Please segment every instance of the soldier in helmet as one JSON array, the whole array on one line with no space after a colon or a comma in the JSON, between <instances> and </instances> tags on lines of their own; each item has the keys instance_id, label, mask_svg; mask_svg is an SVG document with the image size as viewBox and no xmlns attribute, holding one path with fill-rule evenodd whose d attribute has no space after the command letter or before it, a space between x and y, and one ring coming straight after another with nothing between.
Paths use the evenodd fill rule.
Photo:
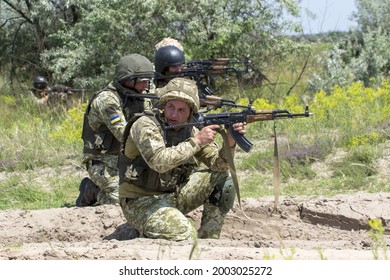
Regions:
<instances>
[{"instance_id":1,"label":"soldier in helmet","mask_svg":"<svg viewBox=\"0 0 390 280\"><path fill-rule=\"evenodd\" d=\"M155 73L154 83L151 84L150 91L155 94L159 95L159 89L168 83L169 79L164 76L170 73L171 74L181 72L184 67L185 61L184 51L183 47L181 43L175 39L168 37L166 37L156 44L155 47L154 61ZM158 101L152 101L154 106L159 107Z\"/></svg>"},{"instance_id":2,"label":"soldier in helmet","mask_svg":"<svg viewBox=\"0 0 390 280\"><path fill-rule=\"evenodd\" d=\"M72 89L69 87L61 85L54 85L56 86L52 87L47 101L48 105L52 108L57 107L55 108L61 107L64 109L68 110L75 106L78 102L76 97Z\"/></svg>"},{"instance_id":3,"label":"soldier in helmet","mask_svg":"<svg viewBox=\"0 0 390 280\"><path fill-rule=\"evenodd\" d=\"M219 238L225 217L228 212L233 206L235 195L235 190L228 171L228 164L225 151L214 141L220 125L209 125L199 130L192 126L165 130L164 125L178 125L191 121L192 115L199 110L199 99L197 86L194 81L184 78L173 78L161 91L160 104L163 110L155 109L139 114L127 125L123 138L118 164L120 180L119 190L120 204L125 217L130 224L139 231L140 236L148 238L160 238L172 240L184 240L197 235L201 238ZM203 204L201 226L197 231L185 215ZM237 123L233 125L235 131L245 134L245 123ZM228 145L232 154L236 145L233 137L228 133ZM199 161L205 164L207 169L197 170Z\"/></svg>"},{"instance_id":4,"label":"soldier in helmet","mask_svg":"<svg viewBox=\"0 0 390 280\"><path fill-rule=\"evenodd\" d=\"M156 87L158 88L163 86L167 84L169 80L165 79L160 79L167 75L181 72L184 66L185 62L185 57L183 51L177 47L172 45L168 45L159 48L155 53L154 59L154 63L156 74Z\"/></svg>"},{"instance_id":5,"label":"soldier in helmet","mask_svg":"<svg viewBox=\"0 0 390 280\"><path fill-rule=\"evenodd\" d=\"M42 76L36 76L33 80L33 88L31 89L31 93L36 103L41 106L48 106L51 108L55 108L62 107L67 110L77 104L77 101L72 90L68 87L59 85L52 87L48 87L48 82L46 78Z\"/></svg>"},{"instance_id":6,"label":"soldier in helmet","mask_svg":"<svg viewBox=\"0 0 390 280\"><path fill-rule=\"evenodd\" d=\"M114 80L104 89L94 94L89 102L84 116L84 120L82 136L84 143L84 153L83 162L86 166L90 178L84 178L79 186L80 192L75 204L80 207L87 206L91 206L95 204L114 204L118 202L118 175L117 162L120 143L127 121L131 118L134 113L142 112L151 105L146 100L129 98L127 93L135 93L139 94L145 91L154 75L153 64L145 57L138 54L133 54L122 57L116 67Z\"/></svg>"},{"instance_id":7,"label":"soldier in helmet","mask_svg":"<svg viewBox=\"0 0 390 280\"><path fill-rule=\"evenodd\" d=\"M50 89L48 86L48 82L46 78L42 76L36 76L33 80L33 87L31 90L31 94L34 100L38 105L42 106L47 105Z\"/></svg>"}]
</instances>

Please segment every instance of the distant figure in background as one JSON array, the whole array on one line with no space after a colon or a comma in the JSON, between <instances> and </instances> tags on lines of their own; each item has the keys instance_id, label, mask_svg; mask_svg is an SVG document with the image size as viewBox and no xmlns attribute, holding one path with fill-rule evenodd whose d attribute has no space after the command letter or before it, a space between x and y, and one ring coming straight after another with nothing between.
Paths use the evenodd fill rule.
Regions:
<instances>
[{"instance_id":1,"label":"distant figure in background","mask_svg":"<svg viewBox=\"0 0 390 280\"><path fill-rule=\"evenodd\" d=\"M40 106L48 106L53 109L54 108L62 107L63 109L67 110L71 108L78 103L71 88L61 85L57 85L51 88L48 86L48 82L46 78L42 76L36 76L33 80L33 87L30 92L34 102Z\"/></svg>"},{"instance_id":2,"label":"distant figure in background","mask_svg":"<svg viewBox=\"0 0 390 280\"><path fill-rule=\"evenodd\" d=\"M48 98L50 90L49 86L48 88L48 83L46 78L42 76L36 76L33 80L33 88L31 88L30 93L31 97L33 98L34 102L40 106L46 106L48 103Z\"/></svg>"},{"instance_id":3,"label":"distant figure in background","mask_svg":"<svg viewBox=\"0 0 390 280\"><path fill-rule=\"evenodd\" d=\"M68 110L72 108L76 105L77 105L78 101L74 93L70 87L68 87L61 85L54 85L56 86L52 87L48 97L48 98L47 102L50 108L62 106L64 109Z\"/></svg>"}]
</instances>

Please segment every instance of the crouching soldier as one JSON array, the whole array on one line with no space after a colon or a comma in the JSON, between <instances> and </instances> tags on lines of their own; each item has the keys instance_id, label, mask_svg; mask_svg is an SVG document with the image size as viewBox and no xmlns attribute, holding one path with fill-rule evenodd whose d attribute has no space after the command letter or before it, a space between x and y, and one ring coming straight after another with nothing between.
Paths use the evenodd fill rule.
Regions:
<instances>
[{"instance_id":1,"label":"crouching soldier","mask_svg":"<svg viewBox=\"0 0 390 280\"><path fill-rule=\"evenodd\" d=\"M174 78L166 86L161 88L160 103L162 110L156 109L139 114L130 121L126 128L118 163L120 179L119 191L120 203L123 212L129 224L138 230L141 237L152 238L160 238L172 240L184 240L197 235L201 238L219 238L225 217L234 204L235 190L228 171L228 161L224 149L214 140L221 126L217 125L207 126L199 130L193 126L187 126L175 129L163 129L167 125L180 125L191 121L194 113L198 112L200 106L197 87L194 81L183 78ZM203 211L200 229L196 231L194 225L186 218L185 214L203 205ZM228 144L231 153L234 153L236 143L228 131ZM237 123L232 126L235 131L245 134L245 123ZM196 170L200 161L207 166L207 170Z\"/></svg>"},{"instance_id":2,"label":"crouching soldier","mask_svg":"<svg viewBox=\"0 0 390 280\"><path fill-rule=\"evenodd\" d=\"M153 64L145 57L138 54L132 54L121 58L116 68L114 80L104 89L96 93L90 100L84 115L84 119L82 136L84 143L84 153L83 162L86 166L90 178L84 178L81 183L79 188L80 192L75 204L77 207L90 206L96 204L113 204L118 203L118 190L119 180L117 164L120 144L127 121L136 113L142 112L151 105L149 100L138 98L129 98L126 93L135 94L140 94L145 91L154 75Z\"/></svg>"}]
</instances>

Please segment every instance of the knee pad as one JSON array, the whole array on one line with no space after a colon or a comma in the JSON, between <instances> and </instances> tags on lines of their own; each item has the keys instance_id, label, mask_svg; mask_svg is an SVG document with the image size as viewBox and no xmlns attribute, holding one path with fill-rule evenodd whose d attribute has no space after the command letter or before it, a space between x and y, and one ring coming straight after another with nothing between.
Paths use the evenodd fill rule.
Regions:
<instances>
[{"instance_id":1,"label":"knee pad","mask_svg":"<svg viewBox=\"0 0 390 280\"><path fill-rule=\"evenodd\" d=\"M225 214L229 212L233 207L236 194L236 191L232 180L230 177L215 187L212 193L209 198L210 203L211 203L216 206L218 206L222 213Z\"/></svg>"}]
</instances>

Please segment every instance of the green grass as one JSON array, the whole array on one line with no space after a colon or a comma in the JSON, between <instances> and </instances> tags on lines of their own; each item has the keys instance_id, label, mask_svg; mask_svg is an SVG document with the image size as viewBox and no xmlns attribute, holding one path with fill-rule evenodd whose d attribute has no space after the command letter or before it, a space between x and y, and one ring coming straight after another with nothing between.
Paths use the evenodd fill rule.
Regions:
<instances>
[{"instance_id":1,"label":"green grass","mask_svg":"<svg viewBox=\"0 0 390 280\"><path fill-rule=\"evenodd\" d=\"M331 94L317 93L310 106L313 116L309 118L277 120L276 125L280 165L281 183L281 195L331 195L361 191L374 192L390 192L390 181L385 170L378 164L381 159L386 163L386 144L390 139L390 98L388 94L389 85L385 83L379 89L367 89L357 83L345 88L336 88ZM13 91L2 90L0 97L0 134L0 190L2 194L0 201L0 209L38 209L69 206L75 203L81 178L80 172L72 172L64 175L62 171L65 166L73 170L81 171L82 150L81 129L85 104L69 111L40 109L21 93L17 94ZM254 143L251 153L236 151L236 164L242 197L251 197L274 196L273 177L274 144L272 135L274 131L274 120L248 124L246 137ZM293 95L277 103L259 99L255 100L256 109L282 108L295 112L303 112L301 100Z\"/></svg>"},{"instance_id":2,"label":"green grass","mask_svg":"<svg viewBox=\"0 0 390 280\"><path fill-rule=\"evenodd\" d=\"M3 194L0 198L0 210L13 209L41 209L65 207L74 205L75 197L77 197L78 192L78 188L80 181L80 177L76 175L52 177L42 182L34 182L35 177L34 174L12 175L0 182L0 189Z\"/></svg>"}]
</instances>

